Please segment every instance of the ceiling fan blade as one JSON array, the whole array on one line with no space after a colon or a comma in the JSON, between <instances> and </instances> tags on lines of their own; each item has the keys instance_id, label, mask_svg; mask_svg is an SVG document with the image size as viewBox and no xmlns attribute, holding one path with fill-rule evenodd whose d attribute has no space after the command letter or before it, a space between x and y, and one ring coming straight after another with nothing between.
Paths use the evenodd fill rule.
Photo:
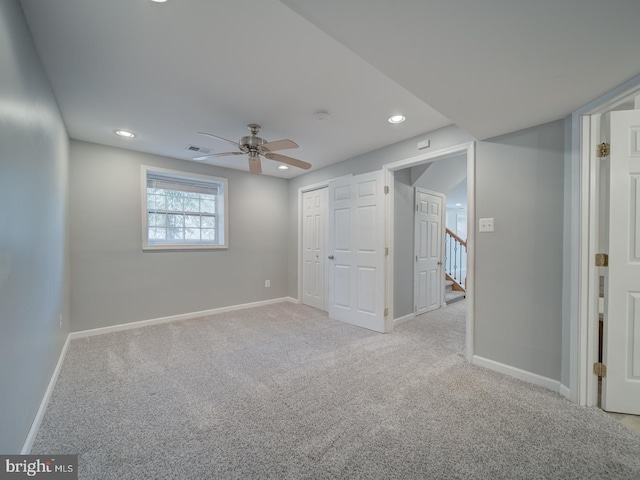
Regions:
<instances>
[{"instance_id":1,"label":"ceiling fan blade","mask_svg":"<svg viewBox=\"0 0 640 480\"><path fill-rule=\"evenodd\" d=\"M262 171L260 158L257 156L253 158L249 158L249 169L251 174L260 174Z\"/></svg>"},{"instance_id":2,"label":"ceiling fan blade","mask_svg":"<svg viewBox=\"0 0 640 480\"><path fill-rule=\"evenodd\" d=\"M269 159L274 160L300 168L305 169L309 169L312 165L309 163L290 157L275 153L268 153L264 156Z\"/></svg>"},{"instance_id":3,"label":"ceiling fan blade","mask_svg":"<svg viewBox=\"0 0 640 480\"><path fill-rule=\"evenodd\" d=\"M214 138L225 141L232 144L236 146L239 146L237 142L229 140L225 138L219 136L204 132L197 132L200 134Z\"/></svg>"},{"instance_id":4,"label":"ceiling fan blade","mask_svg":"<svg viewBox=\"0 0 640 480\"><path fill-rule=\"evenodd\" d=\"M242 152L226 152L222 153L212 154L195 157L194 156L193 160L199 161L214 157L220 157L232 155L241 155L244 153Z\"/></svg>"},{"instance_id":5,"label":"ceiling fan blade","mask_svg":"<svg viewBox=\"0 0 640 480\"><path fill-rule=\"evenodd\" d=\"M219 157L233 155L241 155L246 154L243 152L222 152L224 153L219 153L210 155L208 156L215 157Z\"/></svg>"},{"instance_id":6,"label":"ceiling fan blade","mask_svg":"<svg viewBox=\"0 0 640 480\"><path fill-rule=\"evenodd\" d=\"M292 141L287 139L282 139L284 140L280 140L266 143L262 145L263 148L269 150L270 152L288 149L296 148L300 147L296 143Z\"/></svg>"}]
</instances>

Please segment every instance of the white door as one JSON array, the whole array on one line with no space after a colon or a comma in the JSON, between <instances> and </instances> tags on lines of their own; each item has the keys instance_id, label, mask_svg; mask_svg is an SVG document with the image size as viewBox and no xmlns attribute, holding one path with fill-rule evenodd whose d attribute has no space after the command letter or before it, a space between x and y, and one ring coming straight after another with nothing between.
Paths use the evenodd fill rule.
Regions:
<instances>
[{"instance_id":1,"label":"white door","mask_svg":"<svg viewBox=\"0 0 640 480\"><path fill-rule=\"evenodd\" d=\"M443 302L443 291L444 275L442 267L443 261L443 215L444 195L422 189L416 187L415 196L416 208L415 212L414 231L415 266L414 271L414 294L415 312L419 314L439 308Z\"/></svg>"},{"instance_id":2,"label":"white door","mask_svg":"<svg viewBox=\"0 0 640 480\"><path fill-rule=\"evenodd\" d=\"M325 293L326 287L325 277L326 255L327 194L327 188L324 188L303 193L303 300L303 304L311 306L326 311L326 297Z\"/></svg>"},{"instance_id":3,"label":"white door","mask_svg":"<svg viewBox=\"0 0 640 480\"><path fill-rule=\"evenodd\" d=\"M603 361L608 369L603 381L602 405L604 410L636 414L640 414L640 110L610 112L610 138L609 231L609 256L608 279L605 295Z\"/></svg>"},{"instance_id":4,"label":"white door","mask_svg":"<svg viewBox=\"0 0 640 480\"><path fill-rule=\"evenodd\" d=\"M360 175L343 177L331 182L329 186L329 242L327 251L329 260L329 317L341 321L380 332L385 332L384 305L384 189L382 172L378 171Z\"/></svg>"}]
</instances>

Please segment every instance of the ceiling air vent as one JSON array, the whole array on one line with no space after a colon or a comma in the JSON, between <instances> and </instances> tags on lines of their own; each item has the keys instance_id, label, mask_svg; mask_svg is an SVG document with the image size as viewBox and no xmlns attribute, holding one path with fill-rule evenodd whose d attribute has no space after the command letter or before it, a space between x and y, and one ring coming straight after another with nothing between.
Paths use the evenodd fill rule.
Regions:
<instances>
[{"instance_id":1,"label":"ceiling air vent","mask_svg":"<svg viewBox=\"0 0 640 480\"><path fill-rule=\"evenodd\" d=\"M207 155L212 153L212 150L207 148L197 146L193 145L189 145L186 149L192 152L196 152L199 153L203 155Z\"/></svg>"}]
</instances>

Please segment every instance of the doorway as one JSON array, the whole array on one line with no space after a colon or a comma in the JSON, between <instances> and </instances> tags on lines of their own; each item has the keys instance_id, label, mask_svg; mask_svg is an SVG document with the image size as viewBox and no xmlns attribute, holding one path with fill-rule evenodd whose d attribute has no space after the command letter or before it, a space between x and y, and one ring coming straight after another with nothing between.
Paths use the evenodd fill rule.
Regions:
<instances>
[{"instance_id":1,"label":"doorway","mask_svg":"<svg viewBox=\"0 0 640 480\"><path fill-rule=\"evenodd\" d=\"M385 212L383 175L381 169L369 173L339 177L321 183L300 188L298 198L299 220L298 237L299 241L298 286L298 299L303 303L320 308L319 296L324 295L323 305L330 318L380 332L389 332L385 304L385 265L384 224Z\"/></svg>"},{"instance_id":2,"label":"doorway","mask_svg":"<svg viewBox=\"0 0 640 480\"><path fill-rule=\"evenodd\" d=\"M403 286L403 278L397 273L406 271L406 265L395 265L405 261L398 253L404 251L403 245L396 241L400 236L398 227L402 228L402 221L401 216L397 214L399 209L396 203L395 189L398 184L396 180L396 173L400 177L406 174L408 168L419 167L425 170L429 168L424 166L437 161L449 159L456 156L464 156L466 163L466 182L465 186L467 201L466 221L467 245L466 296L467 300L466 317L466 340L465 357L470 361L473 355L474 285L474 273L475 193L474 189L475 181L475 142L469 142L391 163L384 166L385 182L391 189L391 194L387 195L386 222L386 243L389 247L389 254L386 258L386 294L390 317L395 324L413 318L416 313L415 308L407 314L400 310L407 295L406 290ZM413 247L409 250L413 254ZM413 240L413 235L409 235ZM413 301L409 304L414 305Z\"/></svg>"},{"instance_id":3,"label":"doorway","mask_svg":"<svg viewBox=\"0 0 640 480\"><path fill-rule=\"evenodd\" d=\"M581 240L586 241L588 258L582 258L584 269L580 280L584 289L587 314L583 322L584 334L580 340L584 355L580 368L582 392L580 402L590 406L598 406L608 411L640 415L640 281L640 139L640 98L632 97L612 105L608 105L599 112L586 115L581 119L583 140L581 151L585 167L582 188L588 192L588 205L582 204L582 210L588 212L588 219Z\"/></svg>"}]
</instances>

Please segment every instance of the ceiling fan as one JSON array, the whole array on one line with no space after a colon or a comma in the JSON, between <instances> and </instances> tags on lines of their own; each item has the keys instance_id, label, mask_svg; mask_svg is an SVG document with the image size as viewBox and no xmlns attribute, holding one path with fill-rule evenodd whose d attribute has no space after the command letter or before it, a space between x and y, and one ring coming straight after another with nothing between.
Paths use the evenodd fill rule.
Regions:
<instances>
[{"instance_id":1,"label":"ceiling fan","mask_svg":"<svg viewBox=\"0 0 640 480\"><path fill-rule=\"evenodd\" d=\"M260 129L260 125L254 124L249 124L248 127L252 135L242 137L238 143L216 135L204 132L199 132L200 134L222 140L232 144L241 151L227 152L195 157L194 160L202 160L213 157L219 157L233 155L248 155L250 173L255 174L260 174L262 170L260 156L264 156L265 158L304 169L309 169L311 164L300 160L273 152L276 151L294 148L299 148L296 143L287 139L269 142L264 139L257 136Z\"/></svg>"}]
</instances>

